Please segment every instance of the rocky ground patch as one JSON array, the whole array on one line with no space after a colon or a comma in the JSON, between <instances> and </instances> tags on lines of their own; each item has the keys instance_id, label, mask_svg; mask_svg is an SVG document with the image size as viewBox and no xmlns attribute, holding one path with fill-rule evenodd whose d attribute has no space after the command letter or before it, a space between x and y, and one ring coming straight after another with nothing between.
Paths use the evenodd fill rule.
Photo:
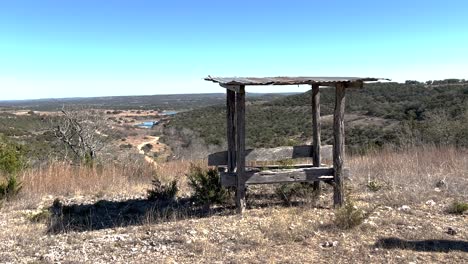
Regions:
<instances>
[{"instance_id":1,"label":"rocky ground patch","mask_svg":"<svg viewBox=\"0 0 468 264\"><path fill-rule=\"evenodd\" d=\"M448 199L401 207L377 206L360 225L352 230L341 230L334 225L334 210L329 206L330 195L322 195L320 203L324 206L316 207L305 205L288 207L277 205L262 208L258 206L251 208L242 216L237 216L231 208L214 211L210 214L188 215L170 219L152 218L148 212L143 219L135 218L133 222L120 222L115 212L123 214L144 208L144 197L103 197L99 200L82 198L62 198L63 204L102 207L97 213L105 217L106 206L109 211L108 216L119 223L107 227L91 222L79 231L66 226L60 232L50 233L46 221L33 222L31 218L35 211L15 209L6 206L1 210L0 221L1 238L0 249L0 263L155 263L256 263L273 262L296 263L346 263L350 262L365 263L466 263L468 252L467 214L453 215L445 212L450 203ZM40 212L42 207L53 203L49 196L35 212ZM364 208L369 197L359 201L359 206ZM118 206L108 200L116 202Z\"/></svg>"}]
</instances>

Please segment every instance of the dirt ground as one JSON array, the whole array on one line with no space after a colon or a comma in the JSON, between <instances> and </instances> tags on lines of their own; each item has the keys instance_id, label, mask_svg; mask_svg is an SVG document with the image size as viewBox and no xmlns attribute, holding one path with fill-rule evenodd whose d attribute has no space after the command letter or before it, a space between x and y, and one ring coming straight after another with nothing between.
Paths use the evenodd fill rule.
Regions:
<instances>
[{"instance_id":1,"label":"dirt ground","mask_svg":"<svg viewBox=\"0 0 468 264\"><path fill-rule=\"evenodd\" d=\"M468 220L466 215L449 215L443 211L449 201L439 201L435 203L414 205L407 209L384 206L377 207L363 224L352 230L341 230L333 226L334 210L329 207L330 195L324 195L321 202L323 206L317 208L306 206L293 207L273 206L261 209L261 205L253 206L242 216L236 215L232 209L224 209L218 212L179 220L155 220L150 217L150 209L146 209L141 212L143 220L136 224L119 222L103 226L96 222L96 226L82 230L53 233L48 232L45 223L35 223L28 219L28 211L6 207L1 210L0 221L1 240L0 249L0 263L208 263L391 263L465 263L468 259ZM68 198L65 203L78 204L82 203L106 207L105 211L116 210L121 213L126 210L140 210L144 205L130 202L144 197L102 197L98 200L87 198ZM103 204L102 199L122 202L118 208ZM455 235L447 233L448 227L456 231ZM43 204L49 204L53 201L46 198ZM67 228L74 227L72 222Z\"/></svg>"}]
</instances>

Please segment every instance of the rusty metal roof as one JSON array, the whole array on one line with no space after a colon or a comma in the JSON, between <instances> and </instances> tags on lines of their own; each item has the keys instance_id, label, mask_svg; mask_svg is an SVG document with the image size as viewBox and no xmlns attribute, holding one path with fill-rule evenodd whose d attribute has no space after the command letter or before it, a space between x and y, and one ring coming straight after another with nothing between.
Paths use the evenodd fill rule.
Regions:
<instances>
[{"instance_id":1,"label":"rusty metal roof","mask_svg":"<svg viewBox=\"0 0 468 264\"><path fill-rule=\"evenodd\" d=\"M328 85L332 85L338 83L362 82L375 81L390 80L385 78L357 77L264 77L260 78L256 77L213 77L209 76L203 80L214 82L223 85L290 85L311 84Z\"/></svg>"}]
</instances>

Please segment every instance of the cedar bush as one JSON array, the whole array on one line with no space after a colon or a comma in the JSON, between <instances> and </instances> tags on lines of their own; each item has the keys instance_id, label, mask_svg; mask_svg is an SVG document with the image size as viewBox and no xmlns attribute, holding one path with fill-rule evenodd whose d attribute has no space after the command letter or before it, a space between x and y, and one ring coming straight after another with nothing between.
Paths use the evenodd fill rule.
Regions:
<instances>
[{"instance_id":1,"label":"cedar bush","mask_svg":"<svg viewBox=\"0 0 468 264\"><path fill-rule=\"evenodd\" d=\"M21 182L17 180L16 176L13 174L7 178L6 182L0 183L0 200L5 199L9 199L18 194L22 188L22 184Z\"/></svg>"},{"instance_id":2,"label":"cedar bush","mask_svg":"<svg viewBox=\"0 0 468 264\"><path fill-rule=\"evenodd\" d=\"M189 186L193 189L193 198L196 203L203 206L207 207L213 204L224 204L227 200L229 198L229 194L228 190L221 186L220 175L216 169L209 169L207 170L195 165L191 165L188 176L189 183L188 181Z\"/></svg>"},{"instance_id":3,"label":"cedar bush","mask_svg":"<svg viewBox=\"0 0 468 264\"><path fill-rule=\"evenodd\" d=\"M164 184L157 178L153 180L152 181L153 188L147 191L149 200L170 201L175 201L178 190L177 184L177 180L174 180L168 184Z\"/></svg>"},{"instance_id":4,"label":"cedar bush","mask_svg":"<svg viewBox=\"0 0 468 264\"><path fill-rule=\"evenodd\" d=\"M5 139L0 135L0 173L11 174L16 174L22 169L24 165L22 151L23 153L23 148L19 145L10 142Z\"/></svg>"},{"instance_id":5,"label":"cedar bush","mask_svg":"<svg viewBox=\"0 0 468 264\"><path fill-rule=\"evenodd\" d=\"M16 174L23 168L24 164L20 146L6 141L6 140L0 137L0 174L7 175L6 179L0 178L0 200L5 199L9 199L18 194L22 187L22 183L17 179Z\"/></svg>"}]
</instances>

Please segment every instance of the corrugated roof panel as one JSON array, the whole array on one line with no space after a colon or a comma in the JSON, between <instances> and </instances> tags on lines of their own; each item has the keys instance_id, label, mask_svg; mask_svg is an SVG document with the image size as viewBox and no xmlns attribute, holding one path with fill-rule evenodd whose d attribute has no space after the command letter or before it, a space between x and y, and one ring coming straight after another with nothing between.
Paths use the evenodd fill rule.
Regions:
<instances>
[{"instance_id":1,"label":"corrugated roof panel","mask_svg":"<svg viewBox=\"0 0 468 264\"><path fill-rule=\"evenodd\" d=\"M383 78L361 77L264 77L260 78L256 77L214 77L208 76L205 80L225 85L288 85L311 84L330 84L343 82L362 82L375 81L390 80Z\"/></svg>"}]
</instances>

